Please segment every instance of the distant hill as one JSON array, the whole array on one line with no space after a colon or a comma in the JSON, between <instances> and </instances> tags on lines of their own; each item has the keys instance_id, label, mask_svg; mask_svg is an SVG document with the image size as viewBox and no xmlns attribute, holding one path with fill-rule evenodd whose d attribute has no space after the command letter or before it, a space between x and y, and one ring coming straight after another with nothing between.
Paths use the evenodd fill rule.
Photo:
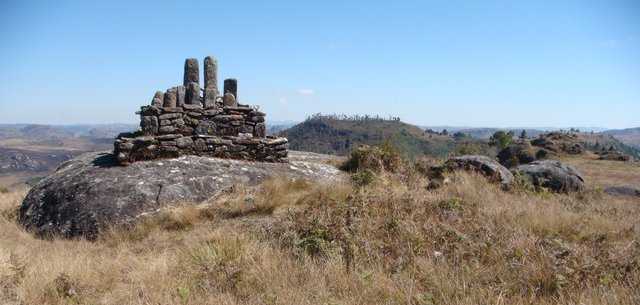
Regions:
<instances>
[{"instance_id":1,"label":"distant hill","mask_svg":"<svg viewBox=\"0 0 640 305\"><path fill-rule=\"evenodd\" d=\"M512 131L514 135L519 135L524 130L528 137L536 137L546 132L546 131L542 129L522 129L510 128L506 129L496 128L469 128L467 129L458 129L457 131L467 134L474 138L479 139L488 139L497 131L502 130L506 132Z\"/></svg>"},{"instance_id":2,"label":"distant hill","mask_svg":"<svg viewBox=\"0 0 640 305\"><path fill-rule=\"evenodd\" d=\"M605 134L610 135L618 139L624 143L628 145L633 146L640 149L640 126L635 128L621 129L604 131L601 133Z\"/></svg>"},{"instance_id":3,"label":"distant hill","mask_svg":"<svg viewBox=\"0 0 640 305\"><path fill-rule=\"evenodd\" d=\"M85 152L112 149L115 136L123 131L132 131L138 128L135 124L73 125L12 124L0 124L0 187L10 184L21 183L38 176L45 175L55 169L60 163Z\"/></svg>"},{"instance_id":4,"label":"distant hill","mask_svg":"<svg viewBox=\"0 0 640 305\"><path fill-rule=\"evenodd\" d=\"M399 121L365 116L351 117L315 115L307 120L281 132L280 135L289 138L290 149L329 154L346 155L354 148L362 144L371 145L379 145L388 141L407 155L411 157L421 155L444 156L456 150L456 140L450 136L428 133L419 127Z\"/></svg>"}]
</instances>

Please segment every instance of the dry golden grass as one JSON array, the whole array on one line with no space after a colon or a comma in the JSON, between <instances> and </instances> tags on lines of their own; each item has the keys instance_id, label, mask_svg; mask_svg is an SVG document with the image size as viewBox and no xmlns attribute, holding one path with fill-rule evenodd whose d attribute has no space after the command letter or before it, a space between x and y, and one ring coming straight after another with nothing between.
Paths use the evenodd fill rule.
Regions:
<instances>
[{"instance_id":1,"label":"dry golden grass","mask_svg":"<svg viewBox=\"0 0 640 305\"><path fill-rule=\"evenodd\" d=\"M15 222L15 211L25 192L0 193L0 304L434 304L640 304L640 224L640 205L636 200L610 197L592 188L582 195L558 195L523 191L503 192L480 177L462 174L452 178L454 182L434 191L425 189L426 181L418 175L396 175L382 172L368 186L356 187L348 183L327 185L281 179L271 180L254 189L235 189L204 208L185 205L146 219L130 230L113 230L95 242L80 240L40 240L25 232Z\"/></svg>"},{"instance_id":2,"label":"dry golden grass","mask_svg":"<svg viewBox=\"0 0 640 305\"><path fill-rule=\"evenodd\" d=\"M622 186L626 185L640 188L640 162L627 162L607 160L597 160L597 156L591 155L586 155L585 157L575 156L565 156L561 161L574 165L581 173L585 177L587 184L593 187Z\"/></svg>"}]
</instances>

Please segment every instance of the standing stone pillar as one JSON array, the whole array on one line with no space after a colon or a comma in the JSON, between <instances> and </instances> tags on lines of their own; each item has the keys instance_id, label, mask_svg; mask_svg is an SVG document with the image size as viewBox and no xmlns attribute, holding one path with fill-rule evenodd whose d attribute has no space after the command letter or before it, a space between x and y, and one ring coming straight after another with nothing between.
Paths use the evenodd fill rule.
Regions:
<instances>
[{"instance_id":1,"label":"standing stone pillar","mask_svg":"<svg viewBox=\"0 0 640 305\"><path fill-rule=\"evenodd\" d=\"M213 88L217 91L217 60L211 56L207 56L204 60L204 86L205 90Z\"/></svg>"},{"instance_id":2,"label":"standing stone pillar","mask_svg":"<svg viewBox=\"0 0 640 305\"><path fill-rule=\"evenodd\" d=\"M177 96L176 105L177 107L181 107L185 104L186 94L186 87L181 85L176 87L176 92Z\"/></svg>"},{"instance_id":3,"label":"standing stone pillar","mask_svg":"<svg viewBox=\"0 0 640 305\"><path fill-rule=\"evenodd\" d=\"M200 88L198 83L194 82L190 82L187 86L186 90L185 103L186 104L197 105L201 104L200 99Z\"/></svg>"},{"instance_id":4,"label":"standing stone pillar","mask_svg":"<svg viewBox=\"0 0 640 305\"><path fill-rule=\"evenodd\" d=\"M167 90L164 95L163 107L168 108L172 108L176 107L177 103L177 90L175 87Z\"/></svg>"},{"instance_id":5,"label":"standing stone pillar","mask_svg":"<svg viewBox=\"0 0 640 305\"><path fill-rule=\"evenodd\" d=\"M215 104L218 93L216 89L212 88L205 88L204 91L204 107L209 109L216 108L216 104Z\"/></svg>"},{"instance_id":6,"label":"standing stone pillar","mask_svg":"<svg viewBox=\"0 0 640 305\"><path fill-rule=\"evenodd\" d=\"M192 82L199 84L199 67L198 60L194 58L189 58L185 60L184 71L184 76L183 85L186 87Z\"/></svg>"},{"instance_id":7,"label":"standing stone pillar","mask_svg":"<svg viewBox=\"0 0 640 305\"><path fill-rule=\"evenodd\" d=\"M218 95L217 80L217 60L211 56L207 56L204 60L204 107L209 108L214 108L216 99Z\"/></svg>"},{"instance_id":8,"label":"standing stone pillar","mask_svg":"<svg viewBox=\"0 0 640 305\"><path fill-rule=\"evenodd\" d=\"M238 101L237 88L237 80L232 78L228 79L225 79L224 82L224 93L230 93L234 96L236 101Z\"/></svg>"}]
</instances>

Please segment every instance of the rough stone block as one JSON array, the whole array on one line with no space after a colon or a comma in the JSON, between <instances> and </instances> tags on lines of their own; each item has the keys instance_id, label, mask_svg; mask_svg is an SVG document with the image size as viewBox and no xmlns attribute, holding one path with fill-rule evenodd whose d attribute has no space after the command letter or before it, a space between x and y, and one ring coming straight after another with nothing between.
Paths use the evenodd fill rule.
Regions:
<instances>
[{"instance_id":1,"label":"rough stone block","mask_svg":"<svg viewBox=\"0 0 640 305\"><path fill-rule=\"evenodd\" d=\"M170 140L175 139L183 136L179 134L167 134L165 135L161 135L156 137L156 139L161 140Z\"/></svg>"},{"instance_id":2,"label":"rough stone block","mask_svg":"<svg viewBox=\"0 0 640 305\"><path fill-rule=\"evenodd\" d=\"M193 145L193 140L189 137L184 137L176 139L176 146L179 148L185 148L189 147Z\"/></svg>"},{"instance_id":3,"label":"rough stone block","mask_svg":"<svg viewBox=\"0 0 640 305\"><path fill-rule=\"evenodd\" d=\"M158 118L161 120L171 120L183 117L181 113L166 113L161 115Z\"/></svg>"},{"instance_id":4,"label":"rough stone block","mask_svg":"<svg viewBox=\"0 0 640 305\"><path fill-rule=\"evenodd\" d=\"M230 78L224 80L224 94L231 93L235 98L235 100L238 100L237 87L237 80L232 78Z\"/></svg>"},{"instance_id":5,"label":"rough stone block","mask_svg":"<svg viewBox=\"0 0 640 305\"><path fill-rule=\"evenodd\" d=\"M171 134L175 132L176 130L177 129L173 126L169 125L170 126L163 126L159 128L159 133L164 134Z\"/></svg>"},{"instance_id":6,"label":"rough stone block","mask_svg":"<svg viewBox=\"0 0 640 305\"><path fill-rule=\"evenodd\" d=\"M203 110L202 105L198 104L187 104L183 105L184 110L195 111L201 111Z\"/></svg>"},{"instance_id":7,"label":"rough stone block","mask_svg":"<svg viewBox=\"0 0 640 305\"><path fill-rule=\"evenodd\" d=\"M256 137L264 138L266 135L266 127L264 123L259 123L255 125L253 135Z\"/></svg>"},{"instance_id":8,"label":"rough stone block","mask_svg":"<svg viewBox=\"0 0 640 305\"><path fill-rule=\"evenodd\" d=\"M160 144L160 146L177 146L177 142L175 141L161 141Z\"/></svg>"},{"instance_id":9,"label":"rough stone block","mask_svg":"<svg viewBox=\"0 0 640 305\"><path fill-rule=\"evenodd\" d=\"M156 92L152 100L151 105L157 107L162 107L164 102L164 93L161 91L156 91Z\"/></svg>"},{"instance_id":10,"label":"rough stone block","mask_svg":"<svg viewBox=\"0 0 640 305\"><path fill-rule=\"evenodd\" d=\"M237 106L237 104L236 99L234 95L230 93L225 93L223 97L223 105L226 107L233 107Z\"/></svg>"},{"instance_id":11,"label":"rough stone block","mask_svg":"<svg viewBox=\"0 0 640 305\"><path fill-rule=\"evenodd\" d=\"M143 116L141 119L140 126L144 135L154 135L158 133L159 124L158 119L156 116Z\"/></svg>"},{"instance_id":12,"label":"rough stone block","mask_svg":"<svg viewBox=\"0 0 640 305\"><path fill-rule=\"evenodd\" d=\"M180 113L184 112L184 111L182 107L163 107L162 110L165 113Z\"/></svg>"},{"instance_id":13,"label":"rough stone block","mask_svg":"<svg viewBox=\"0 0 640 305\"><path fill-rule=\"evenodd\" d=\"M195 133L199 135L215 135L216 133L216 125L214 122L208 121L201 121L197 126L195 129Z\"/></svg>"},{"instance_id":14,"label":"rough stone block","mask_svg":"<svg viewBox=\"0 0 640 305\"><path fill-rule=\"evenodd\" d=\"M170 108L175 108L177 103L177 92L176 88L173 88L169 89L165 92L164 97L163 107Z\"/></svg>"},{"instance_id":15,"label":"rough stone block","mask_svg":"<svg viewBox=\"0 0 640 305\"><path fill-rule=\"evenodd\" d=\"M199 84L199 67L198 60L194 58L189 58L185 60L183 86L187 87L189 83L194 83Z\"/></svg>"},{"instance_id":16,"label":"rough stone block","mask_svg":"<svg viewBox=\"0 0 640 305\"><path fill-rule=\"evenodd\" d=\"M205 140L203 139L196 139L194 142L193 146L195 150L200 151L205 151L207 150L207 146Z\"/></svg>"},{"instance_id":17,"label":"rough stone block","mask_svg":"<svg viewBox=\"0 0 640 305\"><path fill-rule=\"evenodd\" d=\"M140 112L137 114L141 114L143 116L156 116L161 114L161 108L154 106L142 106Z\"/></svg>"}]
</instances>

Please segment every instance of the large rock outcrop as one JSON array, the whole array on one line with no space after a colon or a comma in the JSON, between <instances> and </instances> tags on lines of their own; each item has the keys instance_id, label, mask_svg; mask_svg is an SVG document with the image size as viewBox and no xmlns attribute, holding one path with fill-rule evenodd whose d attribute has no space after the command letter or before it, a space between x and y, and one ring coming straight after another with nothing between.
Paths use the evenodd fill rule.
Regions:
<instances>
[{"instance_id":1,"label":"large rock outcrop","mask_svg":"<svg viewBox=\"0 0 640 305\"><path fill-rule=\"evenodd\" d=\"M464 170L477 172L482 174L490 180L495 182L499 182L504 188L509 188L512 184L515 178L509 170L496 161L489 158L489 157L478 155L463 155L465 156L454 157L446 161L443 168L448 171Z\"/></svg>"},{"instance_id":2,"label":"large rock outcrop","mask_svg":"<svg viewBox=\"0 0 640 305\"><path fill-rule=\"evenodd\" d=\"M584 180L580 173L573 167L554 160L542 160L519 166L515 169L515 172L526 178L537 188L545 188L555 192L561 192L565 193L572 192L578 192L584 190Z\"/></svg>"},{"instance_id":3,"label":"large rock outcrop","mask_svg":"<svg viewBox=\"0 0 640 305\"><path fill-rule=\"evenodd\" d=\"M578 154L582 154L585 150L577 134L573 133L553 132L549 132L551 133L542 134L536 139L532 140L531 143L533 145L555 153L559 153L563 152L569 154L577 155Z\"/></svg>"},{"instance_id":4,"label":"large rock outcrop","mask_svg":"<svg viewBox=\"0 0 640 305\"><path fill-rule=\"evenodd\" d=\"M342 179L342 174L334 167L323 162L317 154L297 152L291 153L291 163L266 163L193 156L183 156L179 158L137 162L127 166L118 166L116 158L108 152L85 154L64 163L51 175L45 178L32 188L23 202L19 212L19 222L28 230L42 236L53 235L68 237L82 236L93 239L106 227L131 223L142 215L155 212L164 207L182 203L201 203L237 185L253 186L270 177L298 178L327 181Z\"/></svg>"}]
</instances>

